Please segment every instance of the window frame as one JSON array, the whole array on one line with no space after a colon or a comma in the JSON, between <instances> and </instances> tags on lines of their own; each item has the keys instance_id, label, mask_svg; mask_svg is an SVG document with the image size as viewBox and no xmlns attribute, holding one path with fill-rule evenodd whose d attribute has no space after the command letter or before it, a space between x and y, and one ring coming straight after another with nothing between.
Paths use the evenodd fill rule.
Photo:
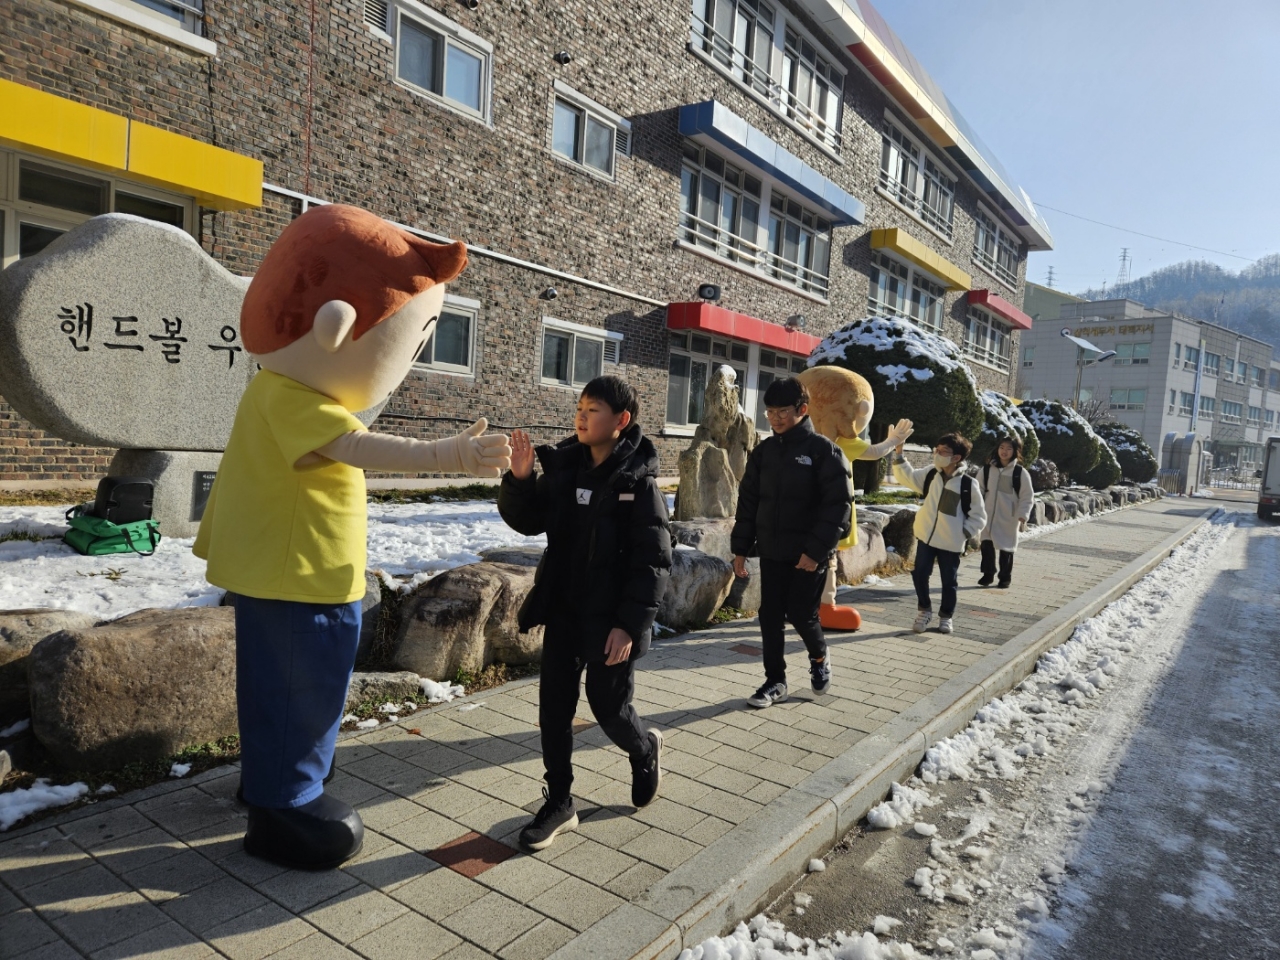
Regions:
<instances>
[{"instance_id":1,"label":"window frame","mask_svg":"<svg viewBox=\"0 0 1280 960\"><path fill-rule=\"evenodd\" d=\"M0 210L3 214L3 233L0 237L0 269L19 260L21 224L25 223L66 232L100 214L88 214L20 198L21 169L24 161L57 173L61 172L73 177L102 182L105 187L105 213L116 212L117 194L122 193L167 204L181 209L183 214L183 231L198 240L199 205L194 197L177 194L108 173L81 167L25 152L0 148Z\"/></svg>"},{"instance_id":2,"label":"window frame","mask_svg":"<svg viewBox=\"0 0 1280 960\"><path fill-rule=\"evenodd\" d=\"M1022 253L1022 240L1004 225L1000 218L982 204L978 204L974 217L975 227L972 261L981 269L1011 289L1016 289L1018 282L1018 266L1026 260ZM1000 261L1001 252L1011 252L1015 269L1011 270ZM983 241L984 235L993 236L992 251L988 252Z\"/></svg>"},{"instance_id":3,"label":"window frame","mask_svg":"<svg viewBox=\"0 0 1280 960\"><path fill-rule=\"evenodd\" d=\"M1141 411L1145 410L1148 391L1147 387L1116 387L1109 390L1109 410ZM1122 402L1116 403L1117 394L1121 394L1125 397ZM1141 400L1134 402L1132 398L1134 394L1141 394Z\"/></svg>"},{"instance_id":4,"label":"window frame","mask_svg":"<svg viewBox=\"0 0 1280 960\"><path fill-rule=\"evenodd\" d=\"M886 110L881 131L881 156L876 192L893 203L949 244L954 241L955 219L955 201L958 178L951 176L949 168L942 162L890 112ZM914 150L913 182L909 185L890 169L892 153L896 150L899 158L910 158L903 150L904 145ZM947 216L943 216L936 207L927 202L930 185L946 199Z\"/></svg>"},{"instance_id":5,"label":"window frame","mask_svg":"<svg viewBox=\"0 0 1280 960\"><path fill-rule=\"evenodd\" d=\"M868 311L875 316L889 316L908 320L929 331L941 334L945 321L945 305L946 285L937 278L918 267L881 249L872 250L868 276ZM905 291L901 299L906 307L896 307L881 294L890 286L885 281L886 274L904 285ZM933 297L932 307L928 310L919 309L925 295ZM927 315L931 312L936 314L936 323L929 320Z\"/></svg>"},{"instance_id":6,"label":"window frame","mask_svg":"<svg viewBox=\"0 0 1280 960\"><path fill-rule=\"evenodd\" d=\"M203 10L198 20L195 11L183 11L184 17L177 18L133 0L69 0L77 6L88 9L114 20L135 27L169 42L206 56L217 56L218 45L205 37L203 27ZM189 1L179 6L194 7L195 3Z\"/></svg>"},{"instance_id":7,"label":"window frame","mask_svg":"<svg viewBox=\"0 0 1280 960\"><path fill-rule=\"evenodd\" d=\"M1201 395L1199 403L1199 408L1198 419L1213 420L1215 413L1216 401L1214 397L1210 396Z\"/></svg>"},{"instance_id":8,"label":"window frame","mask_svg":"<svg viewBox=\"0 0 1280 960\"><path fill-rule=\"evenodd\" d=\"M1034 357L1035 345L1024 346L1022 352L1023 357L1022 362L1022 366L1025 368L1029 368L1034 367Z\"/></svg>"},{"instance_id":9,"label":"window frame","mask_svg":"<svg viewBox=\"0 0 1280 960\"><path fill-rule=\"evenodd\" d=\"M1116 343L1116 355L1112 362L1113 366L1140 365L1149 365L1150 359L1151 341ZM1146 347L1146 355L1141 357L1135 355L1139 347Z\"/></svg>"},{"instance_id":10,"label":"window frame","mask_svg":"<svg viewBox=\"0 0 1280 960\"><path fill-rule=\"evenodd\" d=\"M1012 364L1013 327L977 305L969 304L964 317L965 335L961 344L961 354L974 361L1005 374L1010 372ZM979 343L975 333L975 327L985 328L986 332ZM1002 341L1004 346L1003 354L997 349ZM982 344L996 343L996 348Z\"/></svg>"},{"instance_id":11,"label":"window frame","mask_svg":"<svg viewBox=\"0 0 1280 960\"><path fill-rule=\"evenodd\" d=\"M1190 417L1193 413L1195 409L1195 394L1192 392L1180 391L1179 404L1179 414Z\"/></svg>"},{"instance_id":12,"label":"window frame","mask_svg":"<svg viewBox=\"0 0 1280 960\"><path fill-rule=\"evenodd\" d=\"M413 369L418 372L443 374L471 378L475 378L477 336L481 303L477 300L446 294L440 317L447 313L465 316L469 319L467 364L462 366L436 361L433 356L432 361L423 361L421 352L414 360ZM434 347L436 329L433 330L427 344Z\"/></svg>"},{"instance_id":13,"label":"window frame","mask_svg":"<svg viewBox=\"0 0 1280 960\"><path fill-rule=\"evenodd\" d=\"M1206 350L1203 355L1203 373L1207 376L1219 377L1221 369L1221 354L1210 353ZM1212 364L1209 358L1213 358Z\"/></svg>"},{"instance_id":14,"label":"window frame","mask_svg":"<svg viewBox=\"0 0 1280 960\"><path fill-rule=\"evenodd\" d=\"M1221 406L1221 411L1220 418L1222 423L1239 424L1244 423L1244 404L1233 401L1224 400ZM1232 411L1240 411L1238 412L1228 412L1229 408Z\"/></svg>"},{"instance_id":15,"label":"window frame","mask_svg":"<svg viewBox=\"0 0 1280 960\"><path fill-rule=\"evenodd\" d=\"M387 5L393 46L392 67L393 82L413 94L473 120L492 127L494 48L492 44L434 10L411 0L395 0ZM401 76L400 63L403 46L401 35L402 22L406 18L415 23L418 28L438 36L443 44L435 71L440 87L440 92L429 89ZM481 61L479 98L482 107L478 110L446 96L448 50L451 45Z\"/></svg>"},{"instance_id":16,"label":"window frame","mask_svg":"<svg viewBox=\"0 0 1280 960\"><path fill-rule=\"evenodd\" d=\"M593 376L600 376L621 365L621 351L624 334L543 315L541 319L541 332L539 343L537 372L540 386L579 390L591 379L579 381L575 378L578 340L588 340L600 343L601 355L600 370ZM544 375L547 334L570 337L570 350L567 367L568 380L550 379ZM611 351L614 356L613 360L608 359Z\"/></svg>"},{"instance_id":17,"label":"window frame","mask_svg":"<svg viewBox=\"0 0 1280 960\"><path fill-rule=\"evenodd\" d=\"M690 409L694 399L692 368L694 363L705 363L707 380L715 366L725 365L735 370L740 405L745 410L747 406L746 396L750 372L754 364L750 342L697 330L667 330L668 381L664 409L664 426L678 430L696 428L701 419L691 419ZM679 408L686 413L683 421L671 419L673 379L671 368L673 356L689 360L689 372L686 376L682 395L677 398ZM704 338L707 342L707 351L696 350L693 344L694 338ZM742 347L746 358L733 357L735 347ZM723 355L717 355L714 349L718 346L725 347Z\"/></svg>"},{"instance_id":18,"label":"window frame","mask_svg":"<svg viewBox=\"0 0 1280 960\"><path fill-rule=\"evenodd\" d=\"M1262 421L1263 407L1249 405L1247 408L1247 414L1246 423L1248 426L1255 427L1261 426ZM1254 415L1255 411L1257 414L1256 418Z\"/></svg>"},{"instance_id":19,"label":"window frame","mask_svg":"<svg viewBox=\"0 0 1280 960\"><path fill-rule=\"evenodd\" d=\"M630 155L632 125L630 121L556 79L553 84L548 148L555 159L610 183L617 182L618 158ZM582 153L582 159L570 157L558 151L555 145L556 108L558 100L564 102L569 108L578 112L582 118L580 134L574 147ZM586 132L588 118L610 130L610 169L606 173L586 162L585 155Z\"/></svg>"}]
</instances>

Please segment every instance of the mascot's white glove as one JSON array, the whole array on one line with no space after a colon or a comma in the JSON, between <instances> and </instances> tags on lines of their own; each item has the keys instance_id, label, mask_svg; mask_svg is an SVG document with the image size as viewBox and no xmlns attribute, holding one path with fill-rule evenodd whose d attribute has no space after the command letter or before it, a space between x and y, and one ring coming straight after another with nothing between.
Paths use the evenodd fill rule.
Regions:
<instances>
[{"instance_id":1,"label":"mascot's white glove","mask_svg":"<svg viewBox=\"0 0 1280 960\"><path fill-rule=\"evenodd\" d=\"M913 421L906 419L900 419L898 423L891 427L888 432L888 439L894 441L893 446L903 443L913 434Z\"/></svg>"},{"instance_id":2,"label":"mascot's white glove","mask_svg":"<svg viewBox=\"0 0 1280 960\"><path fill-rule=\"evenodd\" d=\"M300 469L319 463L325 458L361 468L390 472L468 473L480 477L499 477L510 465L511 448L507 436L500 434L483 436L488 421L482 417L466 430L456 436L437 441L422 441L404 437L360 431L352 431L300 459L296 465Z\"/></svg>"}]
</instances>

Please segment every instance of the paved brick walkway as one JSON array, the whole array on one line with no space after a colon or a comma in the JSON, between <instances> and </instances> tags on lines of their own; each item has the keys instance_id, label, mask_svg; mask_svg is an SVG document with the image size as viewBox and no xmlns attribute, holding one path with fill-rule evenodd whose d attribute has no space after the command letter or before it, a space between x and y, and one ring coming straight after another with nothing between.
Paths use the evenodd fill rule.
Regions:
<instances>
[{"instance_id":1,"label":"paved brick walkway","mask_svg":"<svg viewBox=\"0 0 1280 960\"><path fill-rule=\"evenodd\" d=\"M343 869L317 874L284 871L246 856L239 845L245 819L233 799L239 776L234 766L78 810L27 828L0 842L0 958L133 957L328 958L545 958L606 918L621 932L644 913L634 907L676 868L700 862L713 869L717 850L732 842L796 784L936 690L943 683L1203 515L1201 505L1182 500L1143 505L1029 540L1018 554L1012 590L976 589L977 556L964 560L955 635L909 633L915 606L909 576L847 592L864 614L864 628L854 635L832 635L834 682L831 694L816 699L809 693L802 645L788 644L793 698L767 711L751 711L742 701L762 681L757 626L753 620L657 645L637 674L636 708L666 735L661 799L635 814L629 804L629 763L590 720L580 720L575 760L581 827L536 856L516 852L516 834L541 801L536 678L436 709L339 743L332 793L358 806L367 828L364 851Z\"/></svg>"}]
</instances>

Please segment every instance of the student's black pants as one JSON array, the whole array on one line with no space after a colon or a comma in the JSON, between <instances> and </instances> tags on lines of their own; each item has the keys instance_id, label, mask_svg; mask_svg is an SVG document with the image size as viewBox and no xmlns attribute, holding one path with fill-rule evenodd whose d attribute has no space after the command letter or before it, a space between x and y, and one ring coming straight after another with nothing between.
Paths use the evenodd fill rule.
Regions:
<instances>
[{"instance_id":1,"label":"student's black pants","mask_svg":"<svg viewBox=\"0 0 1280 960\"><path fill-rule=\"evenodd\" d=\"M918 539L914 567L912 575L917 594L919 610L931 610L930 583L935 562L938 566L942 580L941 602L939 614L943 619L952 617L957 604L958 572L961 553L937 549Z\"/></svg>"},{"instance_id":2,"label":"student's black pants","mask_svg":"<svg viewBox=\"0 0 1280 960\"><path fill-rule=\"evenodd\" d=\"M793 562L760 558L761 594L759 614L766 682L786 682L786 668L784 650L785 622L790 622L805 644L811 660L825 659L827 649L823 631L819 621L819 606L827 575L827 563L821 563L812 573L798 569Z\"/></svg>"},{"instance_id":3,"label":"student's black pants","mask_svg":"<svg viewBox=\"0 0 1280 960\"><path fill-rule=\"evenodd\" d=\"M605 734L634 760L645 761L652 751L652 743L631 704L634 688L634 664L630 660L610 667L602 661L585 661L576 655L577 646L573 628L554 624L548 625L542 653L539 701L539 719L546 780L550 799L559 800L569 796L573 780L572 757L574 735L573 726L584 670L587 701L596 720Z\"/></svg>"},{"instance_id":4,"label":"student's black pants","mask_svg":"<svg viewBox=\"0 0 1280 960\"><path fill-rule=\"evenodd\" d=\"M1001 584L1010 582L1014 558L1014 553L1010 551L996 550L992 540L982 540L981 545L981 572L984 578L997 577L997 566L996 555L999 554L999 567L998 580Z\"/></svg>"}]
</instances>

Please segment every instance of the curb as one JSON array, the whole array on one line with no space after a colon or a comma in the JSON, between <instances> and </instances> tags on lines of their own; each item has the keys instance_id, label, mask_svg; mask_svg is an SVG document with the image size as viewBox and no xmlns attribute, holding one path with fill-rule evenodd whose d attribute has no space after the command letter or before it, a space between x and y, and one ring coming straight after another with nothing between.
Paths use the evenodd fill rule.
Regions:
<instances>
[{"instance_id":1,"label":"curb","mask_svg":"<svg viewBox=\"0 0 1280 960\"><path fill-rule=\"evenodd\" d=\"M932 744L962 731L982 705L1012 689L1033 671L1041 653L1067 640L1079 622L1097 614L1162 562L1219 508L1211 507L1118 572L1010 640L800 782L747 821L740 824L654 885L638 902L620 907L550 956L552 960L673 960L682 949L723 934L773 900L803 872L810 858L823 856L887 794L891 784L910 776Z\"/></svg>"}]
</instances>

